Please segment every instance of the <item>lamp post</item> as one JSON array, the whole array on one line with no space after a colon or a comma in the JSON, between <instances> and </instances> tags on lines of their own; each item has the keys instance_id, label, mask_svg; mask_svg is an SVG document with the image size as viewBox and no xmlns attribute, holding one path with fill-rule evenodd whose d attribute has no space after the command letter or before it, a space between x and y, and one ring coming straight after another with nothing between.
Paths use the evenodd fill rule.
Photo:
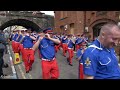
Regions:
<instances>
[{"instance_id":1,"label":"lamp post","mask_svg":"<svg viewBox=\"0 0 120 90\"><path fill-rule=\"evenodd\" d=\"M65 25L64 28L66 34L68 26L68 25Z\"/></svg>"},{"instance_id":2,"label":"lamp post","mask_svg":"<svg viewBox=\"0 0 120 90\"><path fill-rule=\"evenodd\" d=\"M88 27L85 27L85 32L88 32Z\"/></svg>"},{"instance_id":3,"label":"lamp post","mask_svg":"<svg viewBox=\"0 0 120 90\"><path fill-rule=\"evenodd\" d=\"M84 31L83 31L85 34L86 22L86 11L84 11Z\"/></svg>"}]
</instances>

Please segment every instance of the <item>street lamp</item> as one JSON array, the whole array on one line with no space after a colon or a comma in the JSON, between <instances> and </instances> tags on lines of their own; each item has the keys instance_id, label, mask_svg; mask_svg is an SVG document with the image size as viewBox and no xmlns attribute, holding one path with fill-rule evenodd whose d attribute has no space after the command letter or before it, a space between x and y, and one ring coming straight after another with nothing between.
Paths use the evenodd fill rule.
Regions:
<instances>
[{"instance_id":1,"label":"street lamp","mask_svg":"<svg viewBox=\"0 0 120 90\"><path fill-rule=\"evenodd\" d=\"M85 32L88 32L88 27L85 27Z\"/></svg>"},{"instance_id":2,"label":"street lamp","mask_svg":"<svg viewBox=\"0 0 120 90\"><path fill-rule=\"evenodd\" d=\"M64 29L67 30L68 26L66 25L65 24Z\"/></svg>"},{"instance_id":3,"label":"street lamp","mask_svg":"<svg viewBox=\"0 0 120 90\"><path fill-rule=\"evenodd\" d=\"M68 27L68 25L65 25L64 27L65 31L65 33Z\"/></svg>"}]
</instances>

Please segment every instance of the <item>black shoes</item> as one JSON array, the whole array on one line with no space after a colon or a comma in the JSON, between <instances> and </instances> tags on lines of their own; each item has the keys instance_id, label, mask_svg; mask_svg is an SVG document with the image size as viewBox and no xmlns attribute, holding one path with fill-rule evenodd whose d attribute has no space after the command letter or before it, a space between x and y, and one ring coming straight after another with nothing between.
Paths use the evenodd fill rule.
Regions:
<instances>
[{"instance_id":1,"label":"black shoes","mask_svg":"<svg viewBox=\"0 0 120 90\"><path fill-rule=\"evenodd\" d=\"M29 71L26 71L26 73L29 73Z\"/></svg>"},{"instance_id":2,"label":"black shoes","mask_svg":"<svg viewBox=\"0 0 120 90\"><path fill-rule=\"evenodd\" d=\"M28 73L30 72L28 71L32 71L32 67L29 67L31 68L27 71L25 72Z\"/></svg>"},{"instance_id":3,"label":"black shoes","mask_svg":"<svg viewBox=\"0 0 120 90\"><path fill-rule=\"evenodd\" d=\"M67 61L70 66L73 66L73 64L70 64L69 59L68 57L67 60Z\"/></svg>"},{"instance_id":4,"label":"black shoes","mask_svg":"<svg viewBox=\"0 0 120 90\"><path fill-rule=\"evenodd\" d=\"M65 57L67 56L63 54L64 58Z\"/></svg>"},{"instance_id":5,"label":"black shoes","mask_svg":"<svg viewBox=\"0 0 120 90\"><path fill-rule=\"evenodd\" d=\"M74 65L69 63L70 66L72 66Z\"/></svg>"}]
</instances>

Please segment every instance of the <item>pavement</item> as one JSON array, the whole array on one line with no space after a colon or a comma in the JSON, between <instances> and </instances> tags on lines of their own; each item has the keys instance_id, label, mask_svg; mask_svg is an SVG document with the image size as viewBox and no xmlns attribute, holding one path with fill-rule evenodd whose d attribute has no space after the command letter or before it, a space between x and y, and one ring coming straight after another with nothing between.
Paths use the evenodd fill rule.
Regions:
<instances>
[{"instance_id":1,"label":"pavement","mask_svg":"<svg viewBox=\"0 0 120 90\"><path fill-rule=\"evenodd\" d=\"M3 68L3 73L6 75L8 76L4 76L3 79L17 79L17 75L13 62L13 57L10 55L12 55L11 52L12 50L9 48L12 46L8 45L7 46L7 53L4 53L3 60L4 58L4 63L7 63L8 65L8 67L7 68Z\"/></svg>"}]
</instances>

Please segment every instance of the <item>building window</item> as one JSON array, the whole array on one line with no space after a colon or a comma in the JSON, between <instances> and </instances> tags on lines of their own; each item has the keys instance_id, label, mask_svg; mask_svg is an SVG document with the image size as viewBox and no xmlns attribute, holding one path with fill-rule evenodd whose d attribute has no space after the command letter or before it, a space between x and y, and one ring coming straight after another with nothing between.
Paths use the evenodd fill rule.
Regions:
<instances>
[{"instance_id":1,"label":"building window","mask_svg":"<svg viewBox=\"0 0 120 90\"><path fill-rule=\"evenodd\" d=\"M60 26L61 32L64 33L64 26L62 26L64 25Z\"/></svg>"},{"instance_id":2,"label":"building window","mask_svg":"<svg viewBox=\"0 0 120 90\"><path fill-rule=\"evenodd\" d=\"M74 28L74 23L71 23L70 26L70 28Z\"/></svg>"},{"instance_id":3,"label":"building window","mask_svg":"<svg viewBox=\"0 0 120 90\"><path fill-rule=\"evenodd\" d=\"M74 34L74 23L71 23L70 26L70 34Z\"/></svg>"}]
</instances>

